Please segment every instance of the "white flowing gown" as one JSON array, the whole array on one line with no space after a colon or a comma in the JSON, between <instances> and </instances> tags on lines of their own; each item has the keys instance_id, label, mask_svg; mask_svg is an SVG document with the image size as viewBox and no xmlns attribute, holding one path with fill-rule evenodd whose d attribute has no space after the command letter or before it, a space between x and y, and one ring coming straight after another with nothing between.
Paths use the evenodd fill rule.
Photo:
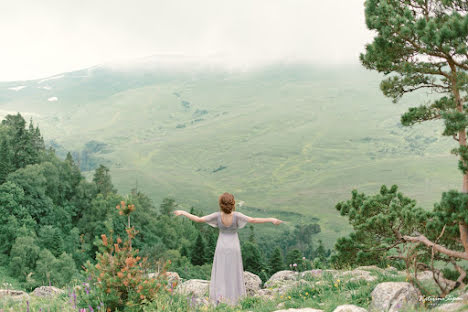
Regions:
<instances>
[{"instance_id":1,"label":"white flowing gown","mask_svg":"<svg viewBox=\"0 0 468 312\"><path fill-rule=\"evenodd\" d=\"M210 226L219 228L219 236L217 242L212 268L210 287L210 300L214 303L224 302L232 305L236 305L241 297L245 296L246 292L243 274L243 265L240 245L237 230L244 227L247 223L247 216L239 212L234 211L232 222L230 226L225 226L221 220L221 214L219 211L203 217Z\"/></svg>"}]
</instances>

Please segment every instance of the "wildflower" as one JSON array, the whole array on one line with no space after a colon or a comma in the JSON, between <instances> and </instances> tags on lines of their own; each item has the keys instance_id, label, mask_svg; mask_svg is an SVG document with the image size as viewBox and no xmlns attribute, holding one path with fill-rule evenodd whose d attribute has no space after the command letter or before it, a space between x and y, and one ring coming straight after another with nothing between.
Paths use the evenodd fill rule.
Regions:
<instances>
[{"instance_id":1,"label":"wildflower","mask_svg":"<svg viewBox=\"0 0 468 312\"><path fill-rule=\"evenodd\" d=\"M94 310L91 306L90 304L89 307L90 312L94 312Z\"/></svg>"},{"instance_id":2,"label":"wildflower","mask_svg":"<svg viewBox=\"0 0 468 312\"><path fill-rule=\"evenodd\" d=\"M291 296L288 296L289 301L291 298Z\"/></svg>"},{"instance_id":3,"label":"wildflower","mask_svg":"<svg viewBox=\"0 0 468 312\"><path fill-rule=\"evenodd\" d=\"M337 279L337 283L340 283L340 279Z\"/></svg>"},{"instance_id":4,"label":"wildflower","mask_svg":"<svg viewBox=\"0 0 468 312\"><path fill-rule=\"evenodd\" d=\"M335 285L333 286L338 287L338 284L336 283L333 284Z\"/></svg>"},{"instance_id":5,"label":"wildflower","mask_svg":"<svg viewBox=\"0 0 468 312\"><path fill-rule=\"evenodd\" d=\"M302 256L302 260L305 260L307 258L303 257Z\"/></svg>"},{"instance_id":6,"label":"wildflower","mask_svg":"<svg viewBox=\"0 0 468 312\"><path fill-rule=\"evenodd\" d=\"M297 264L295 263L292 265L295 267L297 267Z\"/></svg>"},{"instance_id":7,"label":"wildflower","mask_svg":"<svg viewBox=\"0 0 468 312\"><path fill-rule=\"evenodd\" d=\"M309 293L308 292L305 293L308 297Z\"/></svg>"},{"instance_id":8,"label":"wildflower","mask_svg":"<svg viewBox=\"0 0 468 312\"><path fill-rule=\"evenodd\" d=\"M101 235L101 236L104 246L107 246L108 242L107 240L107 236L104 234Z\"/></svg>"}]
</instances>

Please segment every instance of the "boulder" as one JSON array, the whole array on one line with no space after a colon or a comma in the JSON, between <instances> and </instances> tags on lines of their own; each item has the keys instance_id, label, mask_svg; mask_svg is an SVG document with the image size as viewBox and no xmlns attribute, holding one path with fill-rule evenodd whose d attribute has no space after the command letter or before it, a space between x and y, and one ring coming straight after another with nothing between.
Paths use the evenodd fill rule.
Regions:
<instances>
[{"instance_id":1,"label":"boulder","mask_svg":"<svg viewBox=\"0 0 468 312\"><path fill-rule=\"evenodd\" d=\"M443 304L434 309L434 311L441 312L451 312L468 311L468 302L467 304L458 302L453 302L455 303L449 303ZM464 308L463 310L461 309Z\"/></svg>"},{"instance_id":2,"label":"boulder","mask_svg":"<svg viewBox=\"0 0 468 312\"><path fill-rule=\"evenodd\" d=\"M261 288L262 281L261 281L260 277L252 273L245 271L244 274L244 279L246 291L248 296L251 296L257 293Z\"/></svg>"},{"instance_id":3,"label":"boulder","mask_svg":"<svg viewBox=\"0 0 468 312\"><path fill-rule=\"evenodd\" d=\"M468 311L468 293L459 296L453 295L454 296L449 295L445 298L448 300L451 299L451 302L442 304L438 306L433 310L435 311L442 312L451 312Z\"/></svg>"},{"instance_id":4,"label":"boulder","mask_svg":"<svg viewBox=\"0 0 468 312\"><path fill-rule=\"evenodd\" d=\"M403 308L414 307L420 304L421 292L408 282L384 282L377 285L371 293L372 301L370 307L370 311L387 311L391 312L398 311L403 311Z\"/></svg>"},{"instance_id":5,"label":"boulder","mask_svg":"<svg viewBox=\"0 0 468 312\"><path fill-rule=\"evenodd\" d=\"M341 274L341 276L350 276L352 277L348 280L351 281L364 280L370 282L375 281L377 278L369 273L371 272L364 270L357 269L350 271L346 271Z\"/></svg>"},{"instance_id":6,"label":"boulder","mask_svg":"<svg viewBox=\"0 0 468 312\"><path fill-rule=\"evenodd\" d=\"M356 270L360 270L373 271L384 272L384 269L377 267L379 266L373 265L369 265L367 266L360 266L356 268Z\"/></svg>"},{"instance_id":7,"label":"boulder","mask_svg":"<svg viewBox=\"0 0 468 312\"><path fill-rule=\"evenodd\" d=\"M173 285L171 286L175 287L181 283L181 279L178 273L176 272L166 272L165 274L168 281L168 285Z\"/></svg>"},{"instance_id":8,"label":"boulder","mask_svg":"<svg viewBox=\"0 0 468 312\"><path fill-rule=\"evenodd\" d=\"M274 300L274 297L276 293L271 289L261 289L253 296L260 297L261 297L267 300Z\"/></svg>"},{"instance_id":9,"label":"boulder","mask_svg":"<svg viewBox=\"0 0 468 312\"><path fill-rule=\"evenodd\" d=\"M0 299L5 298L10 298L14 300L18 300L29 299L29 295L26 292L18 290L2 289L0 289Z\"/></svg>"},{"instance_id":10,"label":"boulder","mask_svg":"<svg viewBox=\"0 0 468 312\"><path fill-rule=\"evenodd\" d=\"M62 294L63 292L64 294L64 290L51 286L42 286L35 288L34 291L33 290L32 295L39 297L50 297Z\"/></svg>"},{"instance_id":11,"label":"boulder","mask_svg":"<svg viewBox=\"0 0 468 312\"><path fill-rule=\"evenodd\" d=\"M313 285L313 283L303 280L298 280L300 281L285 281L281 283L277 283L274 288L271 288L273 293L274 294L279 295L283 295L293 288L297 287L304 286L304 285L309 286Z\"/></svg>"},{"instance_id":12,"label":"boulder","mask_svg":"<svg viewBox=\"0 0 468 312\"><path fill-rule=\"evenodd\" d=\"M290 309L285 310L287 309L277 310L273 312L323 312L323 310L316 309L312 308L288 308Z\"/></svg>"},{"instance_id":13,"label":"boulder","mask_svg":"<svg viewBox=\"0 0 468 312\"><path fill-rule=\"evenodd\" d=\"M311 270L305 271L300 273L301 278L310 277L320 277L322 274L322 270L320 269L314 269L316 270Z\"/></svg>"},{"instance_id":14,"label":"boulder","mask_svg":"<svg viewBox=\"0 0 468 312\"><path fill-rule=\"evenodd\" d=\"M341 305L337 307L332 311L334 312L367 312L367 310L361 307L355 305L347 304L345 305Z\"/></svg>"},{"instance_id":15,"label":"boulder","mask_svg":"<svg viewBox=\"0 0 468 312\"><path fill-rule=\"evenodd\" d=\"M265 283L265 287L270 287L272 286L279 281L281 282L290 280L293 281L297 280L299 276L299 273L294 271L286 270L282 270L284 271L279 271L272 275L269 280Z\"/></svg>"},{"instance_id":16,"label":"boulder","mask_svg":"<svg viewBox=\"0 0 468 312\"><path fill-rule=\"evenodd\" d=\"M188 294L192 294L196 297L199 298L208 296L209 290L209 284L210 282L206 280L195 279L191 279L186 281L182 283L176 288L176 292L179 293Z\"/></svg>"}]
</instances>

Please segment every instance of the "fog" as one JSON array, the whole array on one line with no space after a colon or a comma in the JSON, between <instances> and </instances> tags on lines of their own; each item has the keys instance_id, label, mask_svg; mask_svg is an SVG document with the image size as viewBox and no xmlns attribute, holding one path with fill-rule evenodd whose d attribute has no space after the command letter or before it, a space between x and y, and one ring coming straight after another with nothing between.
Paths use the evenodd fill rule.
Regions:
<instances>
[{"instance_id":1,"label":"fog","mask_svg":"<svg viewBox=\"0 0 468 312\"><path fill-rule=\"evenodd\" d=\"M150 56L155 59L170 63L190 62L243 70L280 62L306 62L324 65L357 64L359 53L363 51L365 44L371 41L373 35L366 27L364 21L364 0L334 0L326 1L304 0L207 1L203 0L193 1L155 1L83 0L79 1L59 0L1 1L0 6L0 35L2 47L0 51L0 81L34 79L100 64L131 64L135 60Z\"/></svg>"}]
</instances>

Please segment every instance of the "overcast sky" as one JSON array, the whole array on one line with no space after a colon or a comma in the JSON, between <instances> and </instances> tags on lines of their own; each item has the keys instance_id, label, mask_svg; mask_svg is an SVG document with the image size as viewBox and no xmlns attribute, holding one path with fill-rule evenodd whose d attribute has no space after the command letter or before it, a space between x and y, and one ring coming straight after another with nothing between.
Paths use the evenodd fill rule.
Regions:
<instances>
[{"instance_id":1,"label":"overcast sky","mask_svg":"<svg viewBox=\"0 0 468 312\"><path fill-rule=\"evenodd\" d=\"M365 44L371 41L373 35L365 26L363 0L246 0L185 0L126 0L17 0L13 1L0 1L0 80L33 79L104 63L130 63L135 59L151 55L194 60L203 63L213 63L233 69L244 69L276 62L304 61L323 64L358 63L358 57Z\"/></svg>"}]
</instances>

